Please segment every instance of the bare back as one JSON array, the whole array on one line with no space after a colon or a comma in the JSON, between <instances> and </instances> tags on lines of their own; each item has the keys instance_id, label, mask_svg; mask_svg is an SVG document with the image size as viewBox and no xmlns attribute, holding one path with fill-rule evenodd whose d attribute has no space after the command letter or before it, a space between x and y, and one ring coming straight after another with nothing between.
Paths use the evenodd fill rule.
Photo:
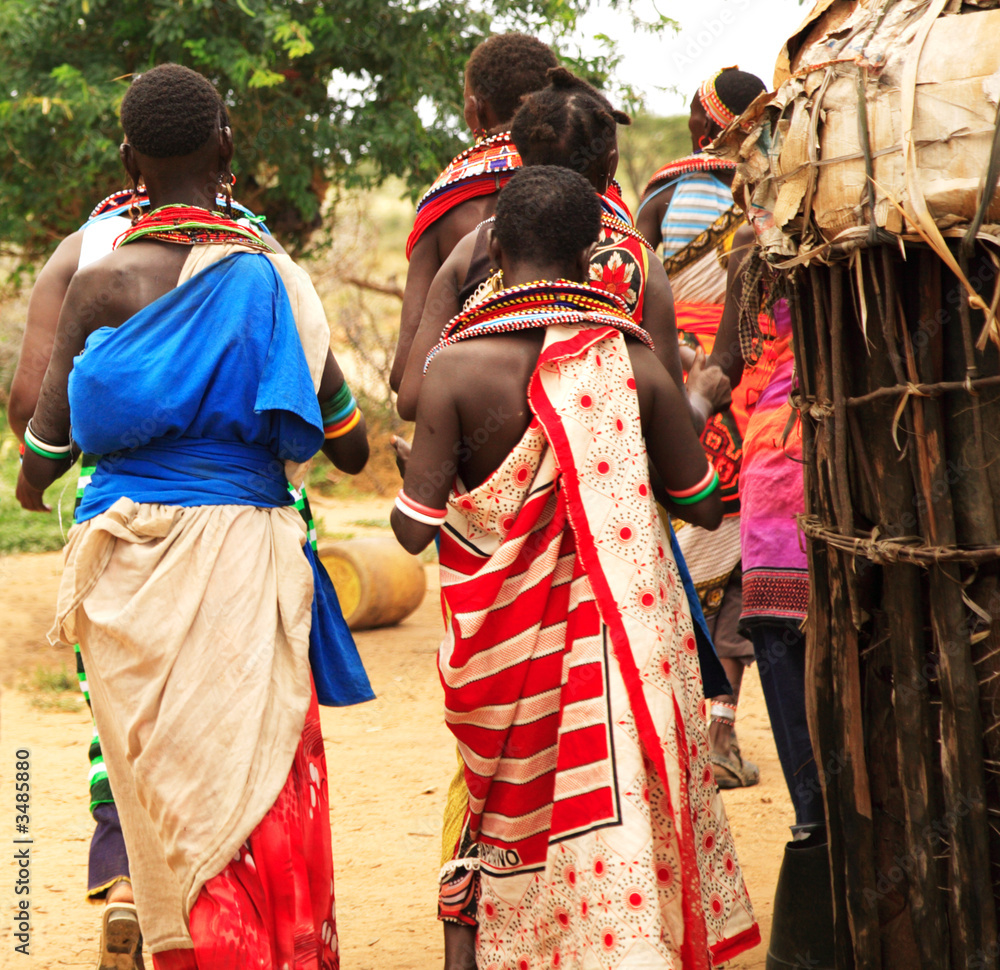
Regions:
<instances>
[{"instance_id":1,"label":"bare back","mask_svg":"<svg viewBox=\"0 0 1000 970\"><path fill-rule=\"evenodd\" d=\"M407 469L407 492L412 485L434 508L443 506L456 475L468 490L477 487L497 469L522 438L532 418L526 391L544 342L545 331L541 328L517 333L466 339L446 348L433 357L420 393L413 449ZM656 429L647 439L650 457L667 487L682 487L698 477L705 461L703 449L689 422L684 397L650 349L629 337L627 345L635 379L644 434Z\"/></svg>"}]
</instances>

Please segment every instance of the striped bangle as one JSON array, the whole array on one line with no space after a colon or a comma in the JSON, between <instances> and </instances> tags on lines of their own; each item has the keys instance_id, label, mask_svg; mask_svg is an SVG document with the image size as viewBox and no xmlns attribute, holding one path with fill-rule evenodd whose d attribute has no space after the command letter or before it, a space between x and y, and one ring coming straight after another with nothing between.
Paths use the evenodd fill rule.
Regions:
<instances>
[{"instance_id":1,"label":"striped bangle","mask_svg":"<svg viewBox=\"0 0 1000 970\"><path fill-rule=\"evenodd\" d=\"M357 406L356 401L345 380L337 392L320 407L324 426L336 423L352 413Z\"/></svg>"},{"instance_id":2,"label":"striped bangle","mask_svg":"<svg viewBox=\"0 0 1000 970\"><path fill-rule=\"evenodd\" d=\"M447 509L436 510L423 505L406 495L404 491L400 489L395 500L395 506L401 513L414 520L430 526L440 526L447 516Z\"/></svg>"},{"instance_id":3,"label":"striped bangle","mask_svg":"<svg viewBox=\"0 0 1000 970\"><path fill-rule=\"evenodd\" d=\"M717 473L714 468L710 468L710 481L694 494L690 494L691 490L684 490L685 494L679 495L668 490L668 493L675 503L682 505L692 505L700 501L708 496L719 487L719 481Z\"/></svg>"},{"instance_id":4,"label":"striped bangle","mask_svg":"<svg viewBox=\"0 0 1000 970\"><path fill-rule=\"evenodd\" d=\"M324 437L329 440L341 437L353 430L360 422L362 414L355 404L353 412L349 414L346 418L333 424L330 424L324 427Z\"/></svg>"},{"instance_id":5,"label":"striped bangle","mask_svg":"<svg viewBox=\"0 0 1000 970\"><path fill-rule=\"evenodd\" d=\"M733 723L736 717L736 706L720 702L714 702L711 706L711 717L716 720Z\"/></svg>"},{"instance_id":6,"label":"striped bangle","mask_svg":"<svg viewBox=\"0 0 1000 970\"><path fill-rule=\"evenodd\" d=\"M715 470L712 464L709 462L707 472L699 482L689 488L677 490L676 491L668 489L668 494L675 499L688 497L701 491L711 483Z\"/></svg>"},{"instance_id":7,"label":"striped bangle","mask_svg":"<svg viewBox=\"0 0 1000 970\"><path fill-rule=\"evenodd\" d=\"M34 433L29 420L25 430L24 440L27 447L39 456L53 460L62 460L71 456L72 448L72 442L63 445L54 445L40 438Z\"/></svg>"}]
</instances>

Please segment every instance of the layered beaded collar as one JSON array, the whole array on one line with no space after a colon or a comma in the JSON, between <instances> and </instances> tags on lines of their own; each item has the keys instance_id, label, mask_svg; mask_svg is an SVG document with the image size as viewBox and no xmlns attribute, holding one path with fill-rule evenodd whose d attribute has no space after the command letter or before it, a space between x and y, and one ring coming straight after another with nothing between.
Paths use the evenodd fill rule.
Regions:
<instances>
[{"instance_id":1,"label":"layered beaded collar","mask_svg":"<svg viewBox=\"0 0 1000 970\"><path fill-rule=\"evenodd\" d=\"M230 219L200 207L172 204L159 208L146 214L114 241L114 248L142 239L151 239L185 245L219 244L236 243L258 252L272 254L276 251L255 229L241 225Z\"/></svg>"},{"instance_id":2,"label":"layered beaded collar","mask_svg":"<svg viewBox=\"0 0 1000 970\"><path fill-rule=\"evenodd\" d=\"M652 349L653 343L650 334L635 323L625 303L618 297L583 284L564 280L531 282L510 287L455 316L445 327L440 341L428 354L424 370L437 353L460 340L557 325L584 324L596 327L611 327L636 338Z\"/></svg>"},{"instance_id":3,"label":"layered beaded collar","mask_svg":"<svg viewBox=\"0 0 1000 970\"><path fill-rule=\"evenodd\" d=\"M657 171L650 179L642 195L646 196L652 189L683 175L695 172L735 172L736 163L729 160L700 153L695 153L667 164Z\"/></svg>"},{"instance_id":4,"label":"layered beaded collar","mask_svg":"<svg viewBox=\"0 0 1000 970\"><path fill-rule=\"evenodd\" d=\"M521 165L520 157L508 131L503 131L491 136L478 139L474 145L464 150L455 157L419 201L417 207L418 212L435 196L459 182L482 177L495 179L512 172Z\"/></svg>"}]
</instances>

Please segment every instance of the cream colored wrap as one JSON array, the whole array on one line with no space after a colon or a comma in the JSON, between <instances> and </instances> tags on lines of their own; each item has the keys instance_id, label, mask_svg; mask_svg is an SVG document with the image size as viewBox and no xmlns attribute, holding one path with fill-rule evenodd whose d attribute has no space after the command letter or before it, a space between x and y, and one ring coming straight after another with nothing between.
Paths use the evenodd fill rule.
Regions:
<instances>
[{"instance_id":1,"label":"cream colored wrap","mask_svg":"<svg viewBox=\"0 0 1000 970\"><path fill-rule=\"evenodd\" d=\"M310 699L308 651L313 586L311 569L302 551L305 528L295 509L230 506L183 507L138 504L122 497L110 510L70 530L52 640L81 644L104 757L126 840L137 904L146 943L153 953L192 946L186 918L204 882L220 872L268 811L286 781ZM314 383L318 387L329 344L329 333L322 307L306 275L285 256L271 258L286 284ZM179 283L240 247L194 246Z\"/></svg>"}]
</instances>

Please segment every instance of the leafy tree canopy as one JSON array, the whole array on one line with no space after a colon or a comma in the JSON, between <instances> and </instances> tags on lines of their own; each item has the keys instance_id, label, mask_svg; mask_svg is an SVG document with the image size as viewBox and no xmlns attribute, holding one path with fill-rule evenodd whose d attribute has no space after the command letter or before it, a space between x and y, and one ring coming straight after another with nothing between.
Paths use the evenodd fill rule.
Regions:
<instances>
[{"instance_id":1,"label":"leafy tree canopy","mask_svg":"<svg viewBox=\"0 0 1000 970\"><path fill-rule=\"evenodd\" d=\"M168 61L185 64L211 78L229 105L236 141L237 196L246 204L267 215L272 229L299 250L307 245L329 186L372 185L390 175L403 176L412 188L426 185L464 141L460 127L462 72L471 49L494 29L522 29L560 46L593 0L0 0L0 248L30 260L44 255L80 225L95 202L124 184L116 152L120 139L118 111L131 74ZM574 63L594 80L603 81L615 60L610 55Z\"/></svg>"}]
</instances>

